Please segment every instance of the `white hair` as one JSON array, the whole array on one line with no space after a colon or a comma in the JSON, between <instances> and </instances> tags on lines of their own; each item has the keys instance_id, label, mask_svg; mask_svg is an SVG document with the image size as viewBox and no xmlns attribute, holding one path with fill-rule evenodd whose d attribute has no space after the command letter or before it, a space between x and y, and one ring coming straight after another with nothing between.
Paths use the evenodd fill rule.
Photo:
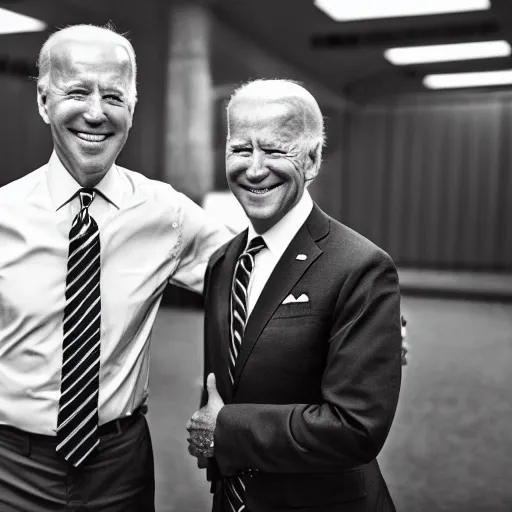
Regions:
<instances>
[{"instance_id":1,"label":"white hair","mask_svg":"<svg viewBox=\"0 0 512 512\"><path fill-rule=\"evenodd\" d=\"M319 106L314 96L301 85L293 80L287 79L256 79L248 82L235 89L229 101L227 108L227 122L228 140L230 136L229 113L230 108L236 100L247 98L264 102L273 101L279 102L284 101L290 101L303 111L304 133L302 138L308 150L317 149L318 153L318 165L320 165L321 156L321 152L325 142L325 130L323 117Z\"/></svg>"},{"instance_id":2,"label":"white hair","mask_svg":"<svg viewBox=\"0 0 512 512\"><path fill-rule=\"evenodd\" d=\"M37 81L38 90L46 92L50 84L51 54L51 50L54 45L60 41L67 38L73 38L83 41L105 41L117 43L127 51L131 63L132 79L128 99L133 109L137 100L137 81L136 83L137 72L135 52L131 43L126 37L116 32L112 25L100 26L84 24L74 25L59 30L50 35L41 48L37 62L37 66L39 71Z\"/></svg>"}]
</instances>

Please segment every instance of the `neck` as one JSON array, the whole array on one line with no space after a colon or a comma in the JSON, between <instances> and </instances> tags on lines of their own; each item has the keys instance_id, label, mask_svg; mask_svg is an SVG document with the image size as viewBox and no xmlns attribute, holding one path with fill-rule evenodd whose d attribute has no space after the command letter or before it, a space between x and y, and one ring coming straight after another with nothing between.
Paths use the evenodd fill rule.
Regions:
<instances>
[{"instance_id":1,"label":"neck","mask_svg":"<svg viewBox=\"0 0 512 512\"><path fill-rule=\"evenodd\" d=\"M56 153L61 163L68 172L81 187L88 188L92 188L98 185L113 165L113 162L110 162L105 165L97 165L93 163L87 165L87 161L82 168L76 160L71 160L59 151L59 147L55 147Z\"/></svg>"},{"instance_id":2,"label":"neck","mask_svg":"<svg viewBox=\"0 0 512 512\"><path fill-rule=\"evenodd\" d=\"M275 224L276 223L268 220L252 219L250 219L251 224L254 230L258 235L262 235L271 229Z\"/></svg>"},{"instance_id":3,"label":"neck","mask_svg":"<svg viewBox=\"0 0 512 512\"><path fill-rule=\"evenodd\" d=\"M100 182L106 173L106 172L98 176L92 176L88 175L84 176L79 176L73 175L73 176L78 183L84 188L93 188L97 186Z\"/></svg>"},{"instance_id":4,"label":"neck","mask_svg":"<svg viewBox=\"0 0 512 512\"><path fill-rule=\"evenodd\" d=\"M304 196L303 192L294 202L288 210L283 212L279 212L279 214L274 216L270 218L248 218L254 230L258 235L262 235L271 229L277 224L293 210L294 210L301 201Z\"/></svg>"},{"instance_id":5,"label":"neck","mask_svg":"<svg viewBox=\"0 0 512 512\"><path fill-rule=\"evenodd\" d=\"M105 169L91 170L85 171L80 169L74 168L70 168L65 166L70 175L79 183L81 187L88 188L92 188L98 185L107 173L111 167Z\"/></svg>"}]
</instances>

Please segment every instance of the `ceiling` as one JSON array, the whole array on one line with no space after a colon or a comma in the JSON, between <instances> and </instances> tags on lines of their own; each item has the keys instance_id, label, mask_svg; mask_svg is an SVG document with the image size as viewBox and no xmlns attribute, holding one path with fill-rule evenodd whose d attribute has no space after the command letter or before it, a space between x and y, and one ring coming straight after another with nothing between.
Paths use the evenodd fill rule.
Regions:
<instances>
[{"instance_id":1,"label":"ceiling","mask_svg":"<svg viewBox=\"0 0 512 512\"><path fill-rule=\"evenodd\" d=\"M226 24L241 31L265 49L293 64L307 75L313 77L334 91L356 101L365 101L397 93L425 91L420 81L426 73L512 68L511 57L476 61L395 67L383 58L383 51L389 47L448 42L505 39L512 43L512 0L492 0L492 7L490 11L340 23L335 22L313 5L313 0L209 0L214 13ZM135 24L151 31L151 9L157 8L156 3L169 0L0 0L0 6L40 18L54 28L84 21L102 23L113 18L122 31ZM33 59L46 35L40 34L0 36L0 58L21 59ZM22 36L24 44L18 44Z\"/></svg>"},{"instance_id":2,"label":"ceiling","mask_svg":"<svg viewBox=\"0 0 512 512\"><path fill-rule=\"evenodd\" d=\"M393 47L449 42L506 39L512 44L512 0L492 0L492 9L488 11L444 15L360 21L340 23L334 21L313 5L313 0L217 0L214 4L214 9L218 16L230 24L241 27L246 34L283 58L293 63L334 90L356 101L372 99L395 93L426 91L421 82L424 75L431 73L500 69L512 68L511 57L467 62L393 67L383 56L383 50Z\"/></svg>"}]
</instances>

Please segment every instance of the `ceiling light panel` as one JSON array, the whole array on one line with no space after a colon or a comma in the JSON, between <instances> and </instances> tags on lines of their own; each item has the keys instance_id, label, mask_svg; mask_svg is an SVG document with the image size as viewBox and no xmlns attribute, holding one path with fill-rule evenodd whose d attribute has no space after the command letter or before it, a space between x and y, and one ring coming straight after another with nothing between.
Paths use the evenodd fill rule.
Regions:
<instances>
[{"instance_id":1,"label":"ceiling light panel","mask_svg":"<svg viewBox=\"0 0 512 512\"><path fill-rule=\"evenodd\" d=\"M384 54L385 58L394 65L403 65L457 61L501 57L505 57L511 55L511 48L508 42L502 40L498 41L490 41L435 45L412 47L392 48L385 51Z\"/></svg>"},{"instance_id":2,"label":"ceiling light panel","mask_svg":"<svg viewBox=\"0 0 512 512\"><path fill-rule=\"evenodd\" d=\"M493 71L462 73L440 74L426 75L422 82L427 88L434 89L465 88L472 87L481 87L507 85L512 84L512 70L505 70L501 71Z\"/></svg>"},{"instance_id":3,"label":"ceiling light panel","mask_svg":"<svg viewBox=\"0 0 512 512\"><path fill-rule=\"evenodd\" d=\"M16 33L33 32L45 30L47 26L43 21L21 14L6 9L0 8L0 34L9 34Z\"/></svg>"},{"instance_id":4,"label":"ceiling light panel","mask_svg":"<svg viewBox=\"0 0 512 512\"><path fill-rule=\"evenodd\" d=\"M372 19L417 16L485 10L490 8L490 0L314 0L314 5L336 21L348 21Z\"/></svg>"}]
</instances>

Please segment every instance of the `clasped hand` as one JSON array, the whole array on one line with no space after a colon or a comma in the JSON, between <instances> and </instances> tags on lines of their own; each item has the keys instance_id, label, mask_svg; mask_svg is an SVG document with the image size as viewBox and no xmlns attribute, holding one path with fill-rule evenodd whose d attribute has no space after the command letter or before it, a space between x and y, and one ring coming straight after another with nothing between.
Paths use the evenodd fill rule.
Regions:
<instances>
[{"instance_id":1,"label":"clasped hand","mask_svg":"<svg viewBox=\"0 0 512 512\"><path fill-rule=\"evenodd\" d=\"M205 466L205 459L213 456L214 450L214 433L218 414L224 405L224 403L217 390L216 385L215 375L212 373L208 375L207 381L208 403L193 414L186 426L190 436L187 440L189 444L188 451L192 455L198 459L198 464L201 468Z\"/></svg>"}]
</instances>

